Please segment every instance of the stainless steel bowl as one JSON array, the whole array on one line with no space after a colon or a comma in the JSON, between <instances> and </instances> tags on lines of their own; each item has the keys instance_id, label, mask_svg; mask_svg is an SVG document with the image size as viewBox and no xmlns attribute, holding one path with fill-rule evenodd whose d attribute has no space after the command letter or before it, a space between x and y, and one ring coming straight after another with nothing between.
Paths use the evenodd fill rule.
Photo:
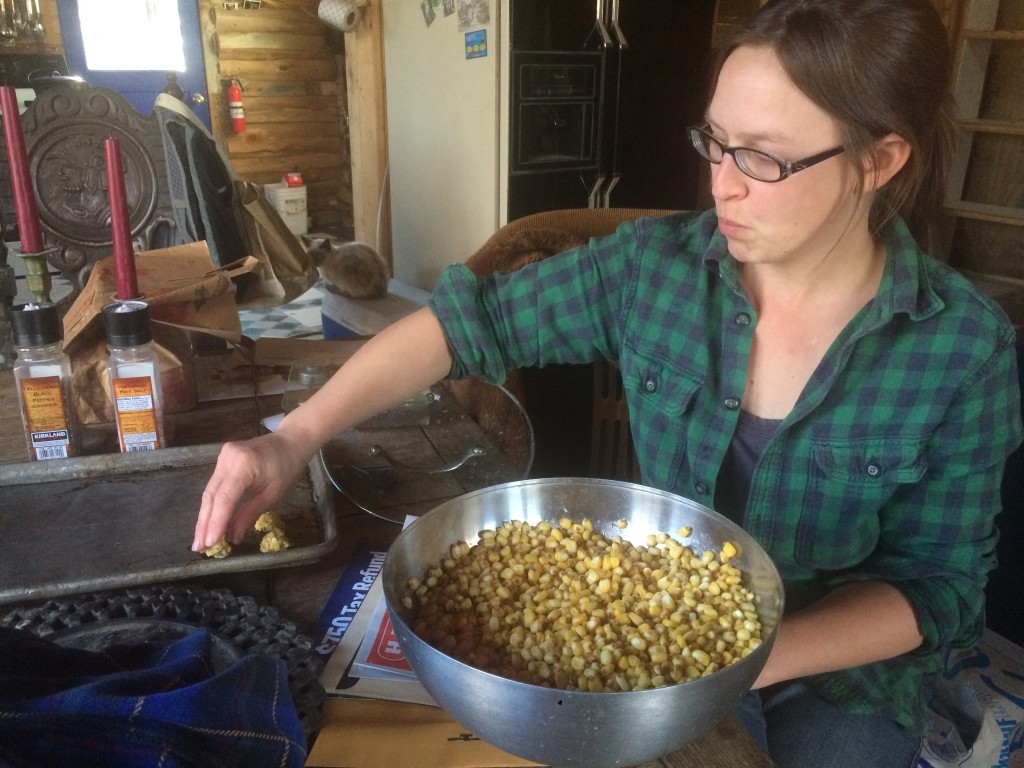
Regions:
<instances>
[{"instance_id":1,"label":"stainless steel bowl","mask_svg":"<svg viewBox=\"0 0 1024 768\"><path fill-rule=\"evenodd\" d=\"M514 755L550 766L596 768L637 765L679 749L717 723L752 685L767 659L783 604L783 588L776 568L762 548L738 526L708 508L679 496L630 483L588 479L540 479L514 482L483 489L446 502L423 516L400 534L388 552L381 578L395 633L408 660L423 686L448 713L480 738ZM674 533L684 525L692 527L691 548L720 550L726 540L736 542L741 553L732 561L743 571L746 583L756 594L765 642L741 661L695 681L645 691L597 693L559 690L510 680L469 666L430 646L412 631L413 611L402 606L409 578L440 562L455 541L477 542L480 530L496 528L507 520L556 521L563 516L578 521L589 517L597 531L643 544L647 533ZM615 525L622 518L629 520L624 532Z\"/></svg>"}]
</instances>

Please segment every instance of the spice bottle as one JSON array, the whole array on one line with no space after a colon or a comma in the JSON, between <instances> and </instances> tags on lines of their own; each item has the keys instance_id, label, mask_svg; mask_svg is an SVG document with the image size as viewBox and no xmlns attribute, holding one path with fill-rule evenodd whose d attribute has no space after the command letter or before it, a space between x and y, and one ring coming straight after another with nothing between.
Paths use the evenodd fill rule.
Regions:
<instances>
[{"instance_id":1,"label":"spice bottle","mask_svg":"<svg viewBox=\"0 0 1024 768\"><path fill-rule=\"evenodd\" d=\"M120 447L122 452L153 450L164 446L163 413L158 359L152 341L148 305L140 301L125 301L105 305L102 310L108 349L108 369Z\"/></svg>"},{"instance_id":2,"label":"spice bottle","mask_svg":"<svg viewBox=\"0 0 1024 768\"><path fill-rule=\"evenodd\" d=\"M45 460L71 457L79 454L77 414L73 406L70 360L61 347L62 327L57 308L54 304L27 304L13 307L11 313L14 341L17 357L14 363L14 373L31 460Z\"/></svg>"}]
</instances>

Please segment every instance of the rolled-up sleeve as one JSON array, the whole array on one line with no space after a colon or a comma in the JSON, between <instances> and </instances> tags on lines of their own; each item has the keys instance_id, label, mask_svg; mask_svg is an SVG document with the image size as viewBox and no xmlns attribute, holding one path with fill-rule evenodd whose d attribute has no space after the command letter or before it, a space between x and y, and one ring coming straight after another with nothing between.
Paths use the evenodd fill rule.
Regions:
<instances>
[{"instance_id":1,"label":"rolled-up sleeve","mask_svg":"<svg viewBox=\"0 0 1024 768\"><path fill-rule=\"evenodd\" d=\"M626 284L633 276L634 260L629 256L638 252L634 224L630 221L611 236L592 239L588 245L553 256L513 272L477 277L464 265L451 265L442 274L428 304L441 324L454 357L450 377L478 376L495 383L503 383L507 369L556 363L582 363L613 356L620 338Z\"/></svg>"}]
</instances>

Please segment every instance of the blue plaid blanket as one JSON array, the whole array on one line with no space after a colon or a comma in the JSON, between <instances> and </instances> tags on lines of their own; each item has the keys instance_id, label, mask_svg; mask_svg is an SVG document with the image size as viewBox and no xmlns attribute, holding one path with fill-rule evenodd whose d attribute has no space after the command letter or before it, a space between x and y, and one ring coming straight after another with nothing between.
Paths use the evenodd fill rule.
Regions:
<instances>
[{"instance_id":1,"label":"blue plaid blanket","mask_svg":"<svg viewBox=\"0 0 1024 768\"><path fill-rule=\"evenodd\" d=\"M49 766L161 766L165 768L235 766L302 767L306 758L306 740L287 686L284 662L258 654L245 656L217 671L211 660L211 636L203 628L175 641L114 646L100 651L66 648L23 631L0 627L0 766L14 768Z\"/></svg>"}]
</instances>

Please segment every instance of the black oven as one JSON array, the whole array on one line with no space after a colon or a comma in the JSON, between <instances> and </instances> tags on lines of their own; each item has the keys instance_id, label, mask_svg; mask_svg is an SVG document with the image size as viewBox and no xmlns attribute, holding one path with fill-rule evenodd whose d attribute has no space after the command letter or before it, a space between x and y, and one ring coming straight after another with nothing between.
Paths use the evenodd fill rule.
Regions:
<instances>
[{"instance_id":1,"label":"black oven","mask_svg":"<svg viewBox=\"0 0 1024 768\"><path fill-rule=\"evenodd\" d=\"M581 170L596 169L598 162L601 85L604 77L601 54L590 52L514 52L512 56L513 75L511 113L513 122L510 172L514 174L574 169Z\"/></svg>"}]
</instances>

